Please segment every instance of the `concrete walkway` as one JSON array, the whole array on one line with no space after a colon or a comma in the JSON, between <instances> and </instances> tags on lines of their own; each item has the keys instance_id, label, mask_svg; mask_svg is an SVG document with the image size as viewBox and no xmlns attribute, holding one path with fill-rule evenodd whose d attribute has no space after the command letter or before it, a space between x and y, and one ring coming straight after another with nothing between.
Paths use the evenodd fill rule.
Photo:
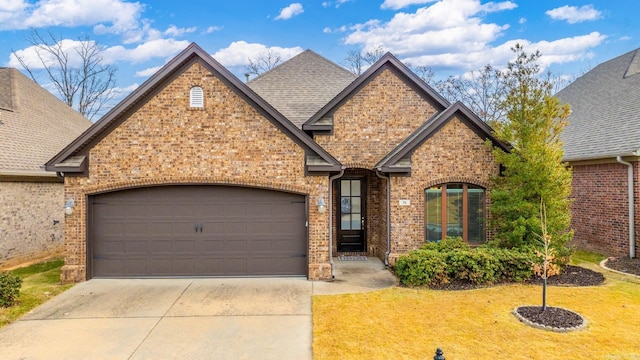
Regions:
<instances>
[{"instance_id":1,"label":"concrete walkway","mask_svg":"<svg viewBox=\"0 0 640 360\"><path fill-rule=\"evenodd\" d=\"M247 278L131 279L94 279L77 285L31 312L16 322L0 330L0 358L5 359L294 359L298 360L311 359L312 330L311 295L369 291L396 285L395 279L376 258L371 258L367 261L336 261L336 280L332 282L312 282L302 278Z\"/></svg>"}]
</instances>

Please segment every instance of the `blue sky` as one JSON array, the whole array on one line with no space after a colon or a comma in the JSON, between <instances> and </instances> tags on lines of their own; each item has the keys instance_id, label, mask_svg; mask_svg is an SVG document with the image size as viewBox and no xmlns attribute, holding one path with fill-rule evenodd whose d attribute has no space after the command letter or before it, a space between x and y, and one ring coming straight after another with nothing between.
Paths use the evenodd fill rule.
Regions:
<instances>
[{"instance_id":1,"label":"blue sky","mask_svg":"<svg viewBox=\"0 0 640 360\"><path fill-rule=\"evenodd\" d=\"M640 1L634 0L512 0L508 1L462 0L303 0L265 1L255 0L211 1L39 0L0 0L0 66L20 67L12 55L12 49L34 65L34 53L26 39L31 29L52 33L72 49L78 38L87 36L101 45L104 61L118 68L117 87L122 94L129 93L168 60L192 42L197 43L242 79L248 61L270 50L286 59L306 49L311 49L341 65L349 51L363 51L379 47L391 52L407 64L431 66L439 78L463 74L489 63L500 68L512 58L510 47L517 43L523 44L528 52L538 50L543 54L541 64L555 74L574 77L602 62L640 47L640 22L636 21L640 10Z\"/></svg>"}]
</instances>

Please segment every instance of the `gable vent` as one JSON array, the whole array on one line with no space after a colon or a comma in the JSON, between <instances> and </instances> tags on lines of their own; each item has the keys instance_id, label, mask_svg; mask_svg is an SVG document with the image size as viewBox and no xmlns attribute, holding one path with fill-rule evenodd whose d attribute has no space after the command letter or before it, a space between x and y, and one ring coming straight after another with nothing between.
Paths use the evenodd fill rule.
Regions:
<instances>
[{"instance_id":1,"label":"gable vent","mask_svg":"<svg viewBox=\"0 0 640 360\"><path fill-rule=\"evenodd\" d=\"M193 108L203 108L204 106L204 97L203 90L200 86L195 86L191 88L190 93L190 107Z\"/></svg>"}]
</instances>

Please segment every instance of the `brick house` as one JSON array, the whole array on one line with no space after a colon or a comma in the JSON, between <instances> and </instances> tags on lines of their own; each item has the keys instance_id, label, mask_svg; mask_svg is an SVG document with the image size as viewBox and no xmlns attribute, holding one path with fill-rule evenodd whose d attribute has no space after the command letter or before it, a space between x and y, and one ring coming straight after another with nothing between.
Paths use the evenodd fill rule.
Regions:
<instances>
[{"instance_id":1,"label":"brick house","mask_svg":"<svg viewBox=\"0 0 640 360\"><path fill-rule=\"evenodd\" d=\"M639 173L640 145L640 69L640 50L634 50L598 65L556 94L562 101L570 104L572 111L568 119L569 123L562 135L565 153L564 159L573 167L572 226L575 232L573 242L579 247L609 255L635 257L639 255L635 240L638 235L639 215L636 210L640 201Z\"/></svg>"},{"instance_id":2,"label":"brick house","mask_svg":"<svg viewBox=\"0 0 640 360\"><path fill-rule=\"evenodd\" d=\"M16 69L12 68L0 68L0 267L6 267L62 251L64 234L64 186L61 178L57 178L55 173L44 171L44 163L90 126L91 122L69 107Z\"/></svg>"},{"instance_id":3,"label":"brick house","mask_svg":"<svg viewBox=\"0 0 640 360\"><path fill-rule=\"evenodd\" d=\"M461 103L451 105L391 54L386 54L358 78L312 51L308 50L245 84L193 43L46 164L48 170L64 173L66 197L74 200L74 208L66 223L66 263L62 275L63 281L82 281L91 277L164 276L244 276L303 275L314 281L333 278L333 258L342 254L376 256L392 266L398 256L426 242L455 234L472 243L485 241L489 178L500 170L485 144L486 138L501 146L492 136L490 128Z\"/></svg>"}]
</instances>

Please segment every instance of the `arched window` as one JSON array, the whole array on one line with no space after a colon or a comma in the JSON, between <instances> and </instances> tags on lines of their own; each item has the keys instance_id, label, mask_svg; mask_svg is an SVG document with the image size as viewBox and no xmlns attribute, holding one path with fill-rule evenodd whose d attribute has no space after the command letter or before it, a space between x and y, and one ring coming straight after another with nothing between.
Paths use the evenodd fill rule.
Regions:
<instances>
[{"instance_id":1,"label":"arched window","mask_svg":"<svg viewBox=\"0 0 640 360\"><path fill-rule=\"evenodd\" d=\"M447 236L460 236L465 241L471 243L480 243L485 241L485 189L474 185L462 183L449 183L432 187L425 190L426 200L425 211L426 241L438 241Z\"/></svg>"},{"instance_id":2,"label":"arched window","mask_svg":"<svg viewBox=\"0 0 640 360\"><path fill-rule=\"evenodd\" d=\"M200 86L195 86L190 89L190 107L193 108L203 108L204 106L204 97L203 90Z\"/></svg>"}]
</instances>

